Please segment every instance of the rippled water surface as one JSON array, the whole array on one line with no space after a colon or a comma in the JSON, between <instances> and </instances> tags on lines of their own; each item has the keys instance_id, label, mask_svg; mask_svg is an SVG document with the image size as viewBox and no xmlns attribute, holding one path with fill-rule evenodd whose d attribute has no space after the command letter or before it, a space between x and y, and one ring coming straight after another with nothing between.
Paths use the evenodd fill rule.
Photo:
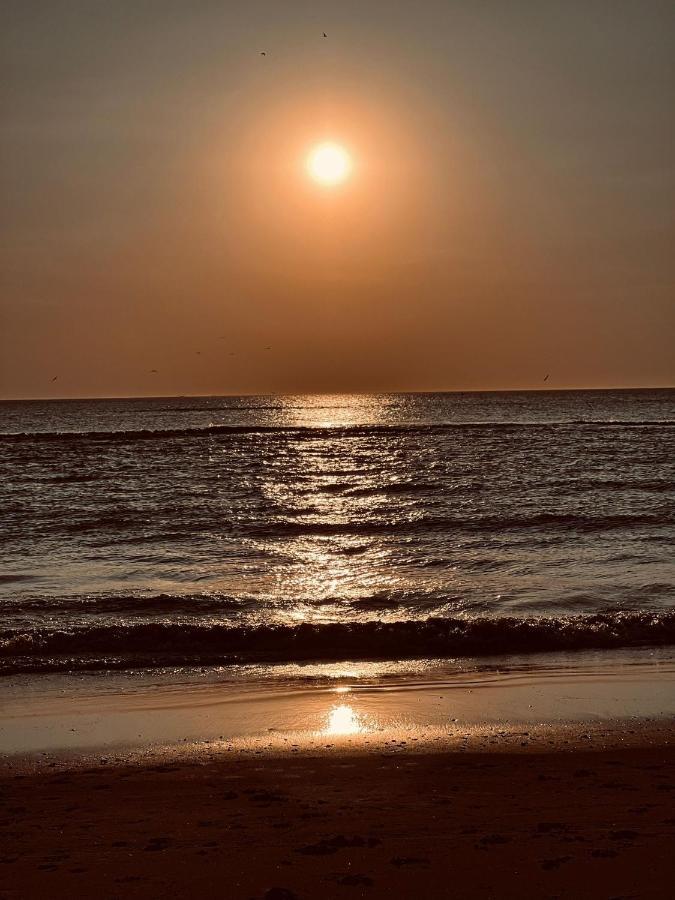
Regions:
<instances>
[{"instance_id":1,"label":"rippled water surface","mask_svg":"<svg viewBox=\"0 0 675 900\"><path fill-rule=\"evenodd\" d=\"M675 642L673 568L675 391L618 391L301 397L183 398L0 404L0 513L2 520L0 663L6 671L165 662L212 661L239 657L288 660L492 652Z\"/></svg>"}]
</instances>

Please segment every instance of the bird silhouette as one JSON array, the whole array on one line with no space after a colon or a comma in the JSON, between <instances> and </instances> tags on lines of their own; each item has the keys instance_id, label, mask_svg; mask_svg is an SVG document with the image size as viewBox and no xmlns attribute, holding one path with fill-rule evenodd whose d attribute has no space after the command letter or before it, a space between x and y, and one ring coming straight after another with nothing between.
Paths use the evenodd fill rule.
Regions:
<instances>
[{"instance_id":1,"label":"bird silhouette","mask_svg":"<svg viewBox=\"0 0 675 900\"><path fill-rule=\"evenodd\" d=\"M271 350L271 346L268 346L264 348L266 351L270 351Z\"/></svg>"},{"instance_id":2,"label":"bird silhouette","mask_svg":"<svg viewBox=\"0 0 675 900\"><path fill-rule=\"evenodd\" d=\"M260 54L262 56L266 56L266 52L265 51L261 51Z\"/></svg>"},{"instance_id":3,"label":"bird silhouette","mask_svg":"<svg viewBox=\"0 0 675 900\"><path fill-rule=\"evenodd\" d=\"M56 381L58 379L58 375L56 376L54 376L51 380L52 383Z\"/></svg>"},{"instance_id":4,"label":"bird silhouette","mask_svg":"<svg viewBox=\"0 0 675 900\"><path fill-rule=\"evenodd\" d=\"M548 381L549 377L549 374L547 374L543 380L544 380L544 382Z\"/></svg>"},{"instance_id":5,"label":"bird silhouette","mask_svg":"<svg viewBox=\"0 0 675 900\"><path fill-rule=\"evenodd\" d=\"M323 34L323 38L327 38L327 35L324 31Z\"/></svg>"},{"instance_id":6,"label":"bird silhouette","mask_svg":"<svg viewBox=\"0 0 675 900\"><path fill-rule=\"evenodd\" d=\"M154 369L152 369L151 368L150 373L158 373L158 370Z\"/></svg>"}]
</instances>

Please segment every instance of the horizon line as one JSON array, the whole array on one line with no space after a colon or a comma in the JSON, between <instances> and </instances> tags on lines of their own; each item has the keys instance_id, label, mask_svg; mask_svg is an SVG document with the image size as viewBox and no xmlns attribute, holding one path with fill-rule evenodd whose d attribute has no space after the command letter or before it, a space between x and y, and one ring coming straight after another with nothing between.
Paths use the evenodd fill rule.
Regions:
<instances>
[{"instance_id":1,"label":"horizon line","mask_svg":"<svg viewBox=\"0 0 675 900\"><path fill-rule=\"evenodd\" d=\"M164 394L92 395L52 397L1 397L0 403L35 402L65 402L119 400L203 399L220 398L255 397L328 396L389 396L451 394L480 394L555 393L604 392L639 391L675 391L675 383L670 385L597 387L551 388L546 387L526 388L488 388L472 389L410 390L375 391L361 390L299 391L272 391L268 392Z\"/></svg>"}]
</instances>

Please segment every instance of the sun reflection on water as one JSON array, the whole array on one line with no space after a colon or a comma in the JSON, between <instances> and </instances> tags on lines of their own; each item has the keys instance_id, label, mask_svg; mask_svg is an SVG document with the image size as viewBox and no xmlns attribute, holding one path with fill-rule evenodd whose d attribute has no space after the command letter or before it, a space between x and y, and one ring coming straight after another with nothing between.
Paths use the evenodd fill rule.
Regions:
<instances>
[{"instance_id":1,"label":"sun reflection on water","mask_svg":"<svg viewBox=\"0 0 675 900\"><path fill-rule=\"evenodd\" d=\"M349 705L340 705L334 707L328 712L327 723L324 733L328 735L348 735L357 734L369 730L367 725L361 716Z\"/></svg>"}]
</instances>

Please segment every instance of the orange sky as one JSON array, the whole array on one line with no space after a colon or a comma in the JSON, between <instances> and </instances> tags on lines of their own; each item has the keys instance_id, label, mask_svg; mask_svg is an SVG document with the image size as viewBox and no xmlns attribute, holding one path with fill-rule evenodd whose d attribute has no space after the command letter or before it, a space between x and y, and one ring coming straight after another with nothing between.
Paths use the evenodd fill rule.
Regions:
<instances>
[{"instance_id":1,"label":"orange sky","mask_svg":"<svg viewBox=\"0 0 675 900\"><path fill-rule=\"evenodd\" d=\"M673 384L675 245L675 6L660 2L427 2L419 5L251 2L234 11L226 3L114 3L11 1L3 34L2 223L0 326L0 397L28 397L305 391L503 389L538 387L550 371L549 387L657 386ZM303 164L312 145L329 138L349 148L355 168L345 184L326 190L308 178Z\"/></svg>"}]
</instances>

